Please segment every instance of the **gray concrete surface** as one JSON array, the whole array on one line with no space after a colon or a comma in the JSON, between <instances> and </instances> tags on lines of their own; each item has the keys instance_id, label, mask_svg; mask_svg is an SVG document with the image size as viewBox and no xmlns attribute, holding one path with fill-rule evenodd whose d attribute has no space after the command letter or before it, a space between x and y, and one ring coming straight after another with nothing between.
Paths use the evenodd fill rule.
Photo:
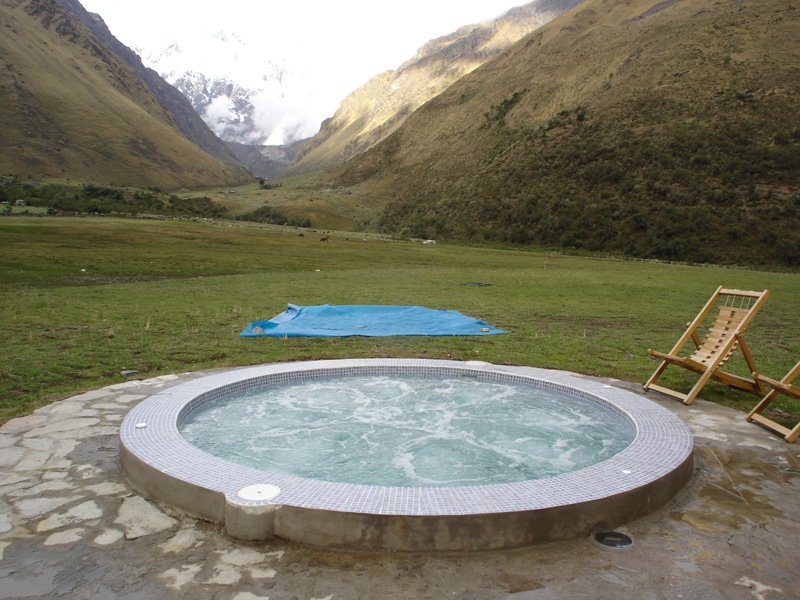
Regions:
<instances>
[{"instance_id":1,"label":"gray concrete surface","mask_svg":"<svg viewBox=\"0 0 800 600\"><path fill-rule=\"evenodd\" d=\"M743 414L698 399L690 408L654 393L646 395L684 418L696 437L695 478L667 507L619 529L635 540L629 549L608 549L587 538L511 551L468 554L418 554L331 552L282 541L252 544L231 540L218 527L143 500L126 485L118 465L118 425L131 406L157 391L204 374L194 373L115 385L60 401L0 426L0 600L17 598L134 599L184 598L249 600L268 599L326 600L363 598L544 600L570 598L800 599L800 444L790 445L743 418ZM605 381L641 393L639 384Z\"/></svg>"}]
</instances>

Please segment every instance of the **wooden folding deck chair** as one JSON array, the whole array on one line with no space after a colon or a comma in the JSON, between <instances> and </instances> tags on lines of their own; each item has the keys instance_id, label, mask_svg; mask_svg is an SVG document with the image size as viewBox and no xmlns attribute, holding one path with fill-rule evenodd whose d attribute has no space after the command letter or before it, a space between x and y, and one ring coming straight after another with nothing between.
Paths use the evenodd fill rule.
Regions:
<instances>
[{"instance_id":1,"label":"wooden folding deck chair","mask_svg":"<svg viewBox=\"0 0 800 600\"><path fill-rule=\"evenodd\" d=\"M751 372L757 371L752 355L745 341L744 334L748 326L769 295L769 291L758 292L724 288L720 286L668 354L649 349L647 353L662 362L644 386L645 390L655 390L682 400L687 405L691 404L710 378L731 386L760 393L766 393L766 389L760 381L724 372L720 369L729 361L738 347L742 352ZM699 374L700 378L688 395L654 384L670 363ZM719 311L704 340L700 339L697 329L716 306ZM696 347L695 352L686 359L678 354L691 339Z\"/></svg>"},{"instance_id":2,"label":"wooden folding deck chair","mask_svg":"<svg viewBox=\"0 0 800 600\"><path fill-rule=\"evenodd\" d=\"M793 385L793 381L800 373L800 363L799 361L791 371L782 379L778 381L755 372L753 374L754 379L768 384L772 389L746 417L748 422L755 421L760 424L783 436L787 442L794 442L800 435L800 422L792 429L787 428L765 417L761 413L772 401L782 394L795 399L800 399L800 387Z\"/></svg>"}]
</instances>

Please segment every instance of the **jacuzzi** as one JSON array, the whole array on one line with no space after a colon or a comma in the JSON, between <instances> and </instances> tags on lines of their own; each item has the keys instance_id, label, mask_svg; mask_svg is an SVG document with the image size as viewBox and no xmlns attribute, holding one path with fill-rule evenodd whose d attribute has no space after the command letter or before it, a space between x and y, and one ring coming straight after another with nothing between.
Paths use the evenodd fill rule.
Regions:
<instances>
[{"instance_id":1,"label":"jacuzzi","mask_svg":"<svg viewBox=\"0 0 800 600\"><path fill-rule=\"evenodd\" d=\"M133 487L147 497L176 507L198 517L222 524L230 536L246 540L262 540L274 536L317 546L408 551L468 551L519 547L536 543L580 537L597 530L612 528L646 515L667 503L690 479L693 467L691 433L682 421L665 408L631 392L558 371L470 362L406 359L366 359L273 364L234 370L206 377L162 391L133 408L120 427L122 470ZM225 460L198 449L184 438L180 429L189 418L211 403L249 390L297 382L377 375L393 377L458 378L544 388L599 406L632 430L632 441L617 454L587 467L549 477L495 484L395 486L337 482L263 470Z\"/></svg>"}]
</instances>

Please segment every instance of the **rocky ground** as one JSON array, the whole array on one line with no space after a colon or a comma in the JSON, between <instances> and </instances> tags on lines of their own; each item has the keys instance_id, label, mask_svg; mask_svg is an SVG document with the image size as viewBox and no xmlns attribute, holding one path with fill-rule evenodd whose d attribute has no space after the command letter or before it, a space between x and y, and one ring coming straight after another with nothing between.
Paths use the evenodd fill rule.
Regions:
<instances>
[{"instance_id":1,"label":"rocky ground","mask_svg":"<svg viewBox=\"0 0 800 600\"><path fill-rule=\"evenodd\" d=\"M687 421L696 438L696 473L692 482L663 510L619 529L635 540L629 549L609 549L588 538L510 551L470 554L410 554L327 551L278 540L250 545L226 537L216 525L197 520L139 497L126 483L119 469L118 426L131 406L162 389L203 375L192 373L123 383L60 401L0 426L0 598L147 599L175 598L252 600L265 599L466 599L543 600L569 598L787 599L800 597L800 444L788 444L755 425L746 423L742 414L701 400L690 406L648 394ZM639 393L641 386L608 381Z\"/></svg>"}]
</instances>

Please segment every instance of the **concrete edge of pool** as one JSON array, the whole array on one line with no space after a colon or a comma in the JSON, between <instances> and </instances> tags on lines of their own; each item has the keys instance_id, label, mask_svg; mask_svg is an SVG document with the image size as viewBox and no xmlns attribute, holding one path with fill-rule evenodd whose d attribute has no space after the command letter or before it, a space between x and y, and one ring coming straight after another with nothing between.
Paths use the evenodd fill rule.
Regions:
<instances>
[{"instance_id":1,"label":"concrete edge of pool","mask_svg":"<svg viewBox=\"0 0 800 600\"><path fill-rule=\"evenodd\" d=\"M233 538L257 541L275 536L316 546L407 551L470 551L512 548L584 536L598 529L612 528L646 515L666 504L691 479L693 468L693 438L687 426L670 411L634 393L559 371L483 363L414 359L353 359L264 365L215 374L160 392L131 409L120 429L122 471L134 488L145 496L222 525ZM388 487L327 482L265 472L224 461L195 448L182 437L178 429L186 415L214 398L260 385L324 377L379 374L476 377L492 381L511 381L558 389L605 407L632 425L636 436L630 445L614 457L581 470L542 479L495 485L447 487Z\"/></svg>"}]
</instances>

